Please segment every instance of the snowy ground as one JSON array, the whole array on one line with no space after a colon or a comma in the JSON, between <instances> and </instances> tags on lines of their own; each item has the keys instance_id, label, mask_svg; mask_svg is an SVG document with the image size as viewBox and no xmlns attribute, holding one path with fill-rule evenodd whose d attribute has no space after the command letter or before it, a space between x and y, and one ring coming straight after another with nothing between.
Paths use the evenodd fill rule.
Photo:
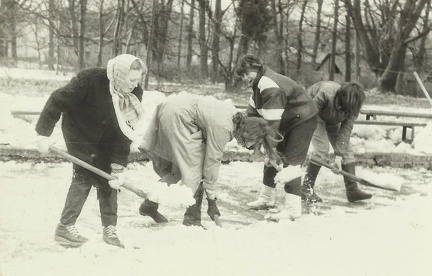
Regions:
<instances>
[{"instance_id":1,"label":"snowy ground","mask_svg":"<svg viewBox=\"0 0 432 276\"><path fill-rule=\"evenodd\" d=\"M429 259L432 254L432 203L430 180L432 172L419 169L411 170L386 168L358 169L358 174L365 176L374 173L377 182L387 180L390 175L404 180L400 193L365 187L360 187L374 195L372 199L361 203L348 203L344 194L343 179L323 168L317 183L317 192L325 201L319 205L303 205L303 217L295 221L268 222L264 219L268 211L253 211L246 208L246 203L255 199L260 189L262 162L248 163L234 162L222 166L217 190L223 228L216 227L206 214L206 204L202 209L203 223L208 229L184 227L182 223L184 210L161 206L161 211L171 221L165 225L156 225L151 219L138 215L138 207L143 199L124 189L119 196L119 212L118 234L127 246L126 250L106 245L102 240L102 230L95 190L90 195L76 226L91 241L79 249L65 249L54 242L53 236L71 179L71 163L37 163L12 161L0 163L0 275L220 275L430 275L432 264ZM11 110L41 111L47 97L12 96L0 91L0 147L34 149L37 138L34 131L37 116L12 117ZM416 141L412 144L400 143L401 129L372 126L356 126L352 141L357 152L404 152L418 155L431 153L432 125L416 129ZM151 163L132 163L128 168L132 176L131 183L145 190L148 185L156 183L158 179L151 168ZM70 76L50 76L44 72L8 70L9 78L33 77L37 79L64 79ZM157 103L165 99L164 95L156 91L146 91L143 104L150 114ZM57 127L51 139L59 148L64 148L61 131ZM283 208L283 189L278 187L278 207ZM399 109L394 106L386 106L382 109ZM234 143L229 148L239 150Z\"/></svg>"},{"instance_id":2,"label":"snowy ground","mask_svg":"<svg viewBox=\"0 0 432 276\"><path fill-rule=\"evenodd\" d=\"M91 240L79 249L66 249L56 244L53 236L70 182L72 166L68 163L48 164L7 162L1 163L0 208L0 270L3 275L236 275L430 275L432 246L432 202L430 180L432 172L424 170L410 170L374 168L373 173L390 173L403 178L405 182L400 193L365 187L363 189L374 194L372 199L362 203L348 203L345 198L342 178L323 168L317 191L324 199L324 203L317 207L303 206L303 216L295 221L267 222L264 218L266 211L252 211L244 207L246 203L256 198L260 185L262 163L249 163L235 162L222 166L218 187L219 205L223 228L216 227L206 214L206 205L203 206L203 223L209 230L181 225L184 209L172 209L162 205L160 210L170 221L167 225L158 226L151 219L138 215L138 208L142 200L130 191L121 191L119 198L119 237L128 245L126 250L106 245L102 240L99 210L94 190L90 195L76 226ZM134 174L133 184L143 188L158 179L151 168L151 163L133 163L128 168ZM283 207L283 189L278 188L278 207Z\"/></svg>"}]
</instances>

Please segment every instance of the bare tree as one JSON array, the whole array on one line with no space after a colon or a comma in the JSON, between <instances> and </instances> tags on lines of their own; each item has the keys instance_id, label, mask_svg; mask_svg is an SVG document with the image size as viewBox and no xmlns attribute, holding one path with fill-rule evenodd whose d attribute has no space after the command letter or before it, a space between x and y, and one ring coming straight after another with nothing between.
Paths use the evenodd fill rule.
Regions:
<instances>
[{"instance_id":1,"label":"bare tree","mask_svg":"<svg viewBox=\"0 0 432 276\"><path fill-rule=\"evenodd\" d=\"M303 24L305 16L305 13L308 2L308 0L304 0L301 7L301 13L299 21L299 25L298 29L297 40L298 44L297 45L297 73L299 73L301 68L302 59L303 49Z\"/></svg>"},{"instance_id":2,"label":"bare tree","mask_svg":"<svg viewBox=\"0 0 432 276\"><path fill-rule=\"evenodd\" d=\"M199 4L199 35L200 57L200 69L201 77L203 78L207 78L208 76L208 49L206 41L206 16L207 0L197 0Z\"/></svg>"},{"instance_id":3,"label":"bare tree","mask_svg":"<svg viewBox=\"0 0 432 276\"><path fill-rule=\"evenodd\" d=\"M322 8L324 0L317 0L317 13L316 17L315 34L313 46L312 58L312 62L314 63L318 62L316 61L317 57L318 49L320 43L321 33L321 24Z\"/></svg>"},{"instance_id":4,"label":"bare tree","mask_svg":"<svg viewBox=\"0 0 432 276\"><path fill-rule=\"evenodd\" d=\"M86 22L87 4L87 0L80 0L80 21L79 42L79 54L78 52L79 59L78 57L79 63L79 69L83 69L86 67L85 64L85 40Z\"/></svg>"},{"instance_id":5,"label":"bare tree","mask_svg":"<svg viewBox=\"0 0 432 276\"><path fill-rule=\"evenodd\" d=\"M331 54L330 59L330 71L329 80L334 80L335 76L335 68L336 66L335 61L336 55L337 49L336 51L337 37L337 29L339 13L339 0L335 0L334 5L334 16L332 38Z\"/></svg>"},{"instance_id":6,"label":"bare tree","mask_svg":"<svg viewBox=\"0 0 432 276\"><path fill-rule=\"evenodd\" d=\"M194 25L195 5L195 0L191 0L190 7L189 18L188 29L187 54L186 67L189 72L191 70L191 66L193 53L193 38L195 37L194 30Z\"/></svg>"}]
</instances>

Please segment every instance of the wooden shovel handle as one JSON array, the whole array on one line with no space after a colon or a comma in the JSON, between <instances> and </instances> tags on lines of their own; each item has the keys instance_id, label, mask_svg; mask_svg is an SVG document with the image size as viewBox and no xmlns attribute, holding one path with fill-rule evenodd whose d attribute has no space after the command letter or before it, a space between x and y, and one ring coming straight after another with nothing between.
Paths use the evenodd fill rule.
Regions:
<instances>
[{"instance_id":1,"label":"wooden shovel handle","mask_svg":"<svg viewBox=\"0 0 432 276\"><path fill-rule=\"evenodd\" d=\"M312 156L311 159L312 163L314 163L323 166L332 170L334 169L334 167L323 160L315 156ZM354 175L349 173L342 170L339 170L338 173L349 178L358 182L360 182L362 179Z\"/></svg>"},{"instance_id":2,"label":"wooden shovel handle","mask_svg":"<svg viewBox=\"0 0 432 276\"><path fill-rule=\"evenodd\" d=\"M51 145L50 145L49 149L53 152L63 157L67 160L84 168L108 180L114 180L117 178L113 176L77 158L64 151L57 148ZM143 198L147 198L147 194L145 192L130 184L125 183L121 186L128 190L134 193Z\"/></svg>"}]
</instances>

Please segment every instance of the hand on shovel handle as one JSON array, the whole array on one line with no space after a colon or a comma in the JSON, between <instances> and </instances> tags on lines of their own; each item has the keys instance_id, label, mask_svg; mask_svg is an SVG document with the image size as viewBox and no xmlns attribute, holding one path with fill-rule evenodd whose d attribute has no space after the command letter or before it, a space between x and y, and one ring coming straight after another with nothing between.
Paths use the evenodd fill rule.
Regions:
<instances>
[{"instance_id":1,"label":"hand on shovel handle","mask_svg":"<svg viewBox=\"0 0 432 276\"><path fill-rule=\"evenodd\" d=\"M116 178L109 174L73 156L68 153L61 150L51 145L50 144L49 148L51 151L63 157L67 160L84 168L108 180L112 180L116 179ZM125 183L121 186L128 190L134 193L143 198L144 198L148 197L146 193L130 184Z\"/></svg>"}]
</instances>

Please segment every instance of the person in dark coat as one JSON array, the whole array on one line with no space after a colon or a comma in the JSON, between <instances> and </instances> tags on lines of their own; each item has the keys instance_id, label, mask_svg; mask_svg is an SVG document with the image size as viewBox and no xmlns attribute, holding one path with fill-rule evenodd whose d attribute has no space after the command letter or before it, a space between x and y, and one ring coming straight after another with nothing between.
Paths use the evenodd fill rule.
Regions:
<instances>
[{"instance_id":1,"label":"person in dark coat","mask_svg":"<svg viewBox=\"0 0 432 276\"><path fill-rule=\"evenodd\" d=\"M283 157L283 167L292 166L296 166L300 167L305 161L312 136L317 124L318 110L310 97L302 86L290 78L277 73L263 64L259 57L251 54L247 54L240 59L236 70L236 74L252 85L252 94L246 112L248 116L255 116L264 118L283 136L283 140L277 145L276 149ZM258 209L273 207L275 204L275 189L276 185L274 179L278 171L274 166L270 166L272 159L264 167L263 185L259 196L257 200L248 204L248 206ZM301 174L298 174L301 170L292 170L297 174L294 178L283 186L286 192L286 207L293 212L291 216L293 220L301 215Z\"/></svg>"},{"instance_id":2,"label":"person in dark coat","mask_svg":"<svg viewBox=\"0 0 432 276\"><path fill-rule=\"evenodd\" d=\"M331 144L334 150L336 170L341 169L351 174L355 175L355 159L350 140L353 127L365 99L365 95L363 87L356 83L347 82L342 84L332 81L321 81L308 88L308 93L313 99L319 111L319 117L317 129L315 131L312 140L313 151L312 155L317 157L325 161L329 158L328 154ZM303 182L302 189L302 199L311 202L322 202L322 200L316 193L314 189L316 179L321 167L321 166L312 162L309 162L306 175ZM353 202L372 198L371 194L361 191L356 182L344 176L346 191L346 195L349 202Z\"/></svg>"},{"instance_id":3,"label":"person in dark coat","mask_svg":"<svg viewBox=\"0 0 432 276\"><path fill-rule=\"evenodd\" d=\"M116 233L117 215L117 189L122 185L124 178L122 172L127 165L131 142L139 138L144 112L141 103L143 90L140 85L143 77L147 72L147 68L142 60L132 55L124 54L116 57L108 62L107 69L101 68L84 69L71 79L69 83L53 92L48 99L37 122L36 131L41 138L38 143L39 152L45 153L49 152L49 137L52 133L56 123L62 116L62 130L67 149L70 154L112 175L118 179L109 181L79 166L74 163L72 180L58 226L55 233L55 240L62 245L76 247L85 243L88 239L80 235L75 224L92 187L96 186L103 229L103 238L106 243L124 248Z\"/></svg>"}]
</instances>

